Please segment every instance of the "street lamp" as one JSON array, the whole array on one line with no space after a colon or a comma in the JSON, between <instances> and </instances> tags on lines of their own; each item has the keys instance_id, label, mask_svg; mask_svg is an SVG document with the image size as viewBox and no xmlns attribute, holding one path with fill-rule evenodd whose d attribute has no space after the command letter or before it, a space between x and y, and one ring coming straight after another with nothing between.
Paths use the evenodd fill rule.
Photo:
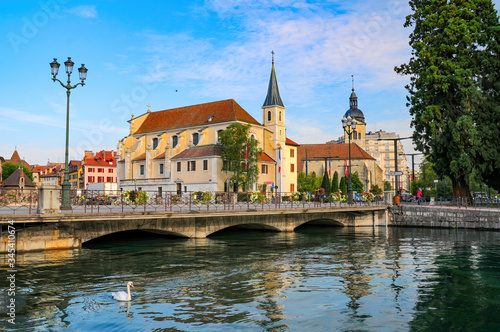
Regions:
<instances>
[{"instance_id":1,"label":"street lamp","mask_svg":"<svg viewBox=\"0 0 500 332\"><path fill-rule=\"evenodd\" d=\"M75 88L79 85L85 85L84 81L85 81L88 69L82 64L80 68L78 68L80 82L72 86L70 79L70 75L72 74L74 63L69 56L68 60L64 62L64 63L68 77L67 84L63 84L60 80L56 78L59 70L60 64L58 63L56 58L54 58L54 61L50 63L52 78L53 82L58 81L62 87L66 88L67 92L67 107L66 130L65 160L65 167L64 180L62 184L62 202L60 208L62 210L71 210L70 194L69 171L68 167L69 133L69 104L70 90Z\"/></svg>"},{"instance_id":2,"label":"street lamp","mask_svg":"<svg viewBox=\"0 0 500 332\"><path fill-rule=\"evenodd\" d=\"M351 177L351 137L354 132L356 128L356 120L352 119L351 116L345 117L345 114L342 120L342 126L344 130L344 132L348 134L349 142L349 159L348 180L348 204L353 204L352 180Z\"/></svg>"}]
</instances>

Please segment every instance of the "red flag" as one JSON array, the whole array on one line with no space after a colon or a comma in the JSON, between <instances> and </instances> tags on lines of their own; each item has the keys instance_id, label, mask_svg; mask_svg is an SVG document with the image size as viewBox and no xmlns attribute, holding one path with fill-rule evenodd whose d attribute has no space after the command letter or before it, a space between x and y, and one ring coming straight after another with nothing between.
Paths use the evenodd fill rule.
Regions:
<instances>
[{"instance_id":1,"label":"red flag","mask_svg":"<svg viewBox=\"0 0 500 332\"><path fill-rule=\"evenodd\" d=\"M345 176L348 177L348 170L347 159L345 159Z\"/></svg>"}]
</instances>

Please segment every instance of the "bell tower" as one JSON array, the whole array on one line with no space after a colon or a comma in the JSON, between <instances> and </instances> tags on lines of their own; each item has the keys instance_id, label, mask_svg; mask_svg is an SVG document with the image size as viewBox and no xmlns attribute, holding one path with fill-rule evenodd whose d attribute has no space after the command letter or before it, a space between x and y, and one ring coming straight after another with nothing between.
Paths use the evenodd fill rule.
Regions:
<instances>
[{"instance_id":1,"label":"bell tower","mask_svg":"<svg viewBox=\"0 0 500 332\"><path fill-rule=\"evenodd\" d=\"M271 144L275 151L273 158L276 162L276 180L275 185L277 185L280 192L286 189L281 185L286 183L285 178L284 166L286 134L285 127L285 108L280 96L278 86L274 65L274 51L272 51L272 65L268 88L267 95L262 107L263 113L263 125L272 133Z\"/></svg>"}]
</instances>

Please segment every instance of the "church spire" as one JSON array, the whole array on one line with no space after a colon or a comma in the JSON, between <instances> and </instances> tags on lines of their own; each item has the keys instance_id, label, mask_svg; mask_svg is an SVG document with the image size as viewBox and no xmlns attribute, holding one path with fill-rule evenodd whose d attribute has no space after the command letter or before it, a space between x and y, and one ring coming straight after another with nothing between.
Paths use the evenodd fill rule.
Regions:
<instances>
[{"instance_id":1,"label":"church spire","mask_svg":"<svg viewBox=\"0 0 500 332\"><path fill-rule=\"evenodd\" d=\"M351 75L352 79L352 92L349 99L350 101L350 109L357 109L358 105L357 96L354 91L355 91L354 86L354 79L353 75Z\"/></svg>"},{"instance_id":2,"label":"church spire","mask_svg":"<svg viewBox=\"0 0 500 332\"><path fill-rule=\"evenodd\" d=\"M275 72L274 67L274 51L272 51L272 67L267 94L263 107L274 106L279 106L284 107L283 103L280 96L277 81Z\"/></svg>"}]
</instances>

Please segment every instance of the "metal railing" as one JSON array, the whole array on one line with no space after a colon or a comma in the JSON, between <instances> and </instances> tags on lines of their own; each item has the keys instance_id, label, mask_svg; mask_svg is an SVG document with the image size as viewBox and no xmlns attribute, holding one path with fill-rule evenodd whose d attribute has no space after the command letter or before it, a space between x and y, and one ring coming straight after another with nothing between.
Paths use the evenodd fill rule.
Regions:
<instances>
[{"instance_id":1,"label":"metal railing","mask_svg":"<svg viewBox=\"0 0 500 332\"><path fill-rule=\"evenodd\" d=\"M479 208L492 209L500 209L500 198L491 197L489 198L473 197L475 198L463 198L457 199L453 197L447 196L438 196L437 198L434 196L421 196L420 205L416 196L409 196L411 197L401 199L400 204L409 205L437 206L442 207L470 208L481 209Z\"/></svg>"},{"instance_id":2,"label":"metal railing","mask_svg":"<svg viewBox=\"0 0 500 332\"><path fill-rule=\"evenodd\" d=\"M15 189L10 189L8 190L3 190L0 194L0 214L27 214L38 213L39 209L39 189L25 189L21 190Z\"/></svg>"}]
</instances>

